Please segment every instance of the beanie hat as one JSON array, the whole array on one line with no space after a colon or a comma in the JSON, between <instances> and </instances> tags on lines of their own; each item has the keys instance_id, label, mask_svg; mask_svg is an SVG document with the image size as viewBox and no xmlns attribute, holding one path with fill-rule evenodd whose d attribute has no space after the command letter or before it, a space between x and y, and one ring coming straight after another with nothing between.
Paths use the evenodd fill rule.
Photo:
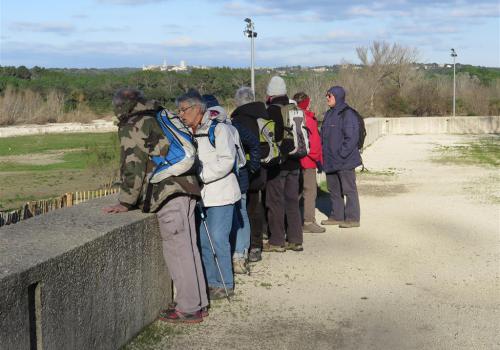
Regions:
<instances>
[{"instance_id":1,"label":"beanie hat","mask_svg":"<svg viewBox=\"0 0 500 350\"><path fill-rule=\"evenodd\" d=\"M282 77L277 76L273 76L269 82L267 87L266 94L269 96L287 95L286 94L286 86L285 82Z\"/></svg>"}]
</instances>

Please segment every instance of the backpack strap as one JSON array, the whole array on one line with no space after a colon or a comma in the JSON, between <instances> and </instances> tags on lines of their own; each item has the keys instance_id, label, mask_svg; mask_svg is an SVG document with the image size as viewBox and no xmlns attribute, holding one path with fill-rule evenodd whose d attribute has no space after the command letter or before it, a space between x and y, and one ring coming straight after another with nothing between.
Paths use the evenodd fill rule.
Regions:
<instances>
[{"instance_id":1,"label":"backpack strap","mask_svg":"<svg viewBox=\"0 0 500 350\"><path fill-rule=\"evenodd\" d=\"M194 137L197 138L204 137L208 137L210 143L215 149L215 129L216 127L219 123L219 121L215 119L213 119L207 133L201 134L194 134Z\"/></svg>"}]
</instances>

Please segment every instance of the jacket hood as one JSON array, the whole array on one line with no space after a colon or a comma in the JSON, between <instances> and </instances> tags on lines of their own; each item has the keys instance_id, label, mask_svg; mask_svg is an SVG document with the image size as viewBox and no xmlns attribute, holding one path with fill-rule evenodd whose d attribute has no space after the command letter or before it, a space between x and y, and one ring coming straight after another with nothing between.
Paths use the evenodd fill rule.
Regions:
<instances>
[{"instance_id":1,"label":"jacket hood","mask_svg":"<svg viewBox=\"0 0 500 350\"><path fill-rule=\"evenodd\" d=\"M330 93L335 96L336 103L335 107L340 106L345 104L345 91L343 87L339 86L332 86L328 91L328 93Z\"/></svg>"},{"instance_id":2,"label":"jacket hood","mask_svg":"<svg viewBox=\"0 0 500 350\"><path fill-rule=\"evenodd\" d=\"M233 118L237 116L245 116L253 119L262 118L268 119L268 115L266 107L264 103L259 101L251 102L240 106L235 109L231 115Z\"/></svg>"},{"instance_id":3,"label":"jacket hood","mask_svg":"<svg viewBox=\"0 0 500 350\"><path fill-rule=\"evenodd\" d=\"M205 122L207 120L213 120L215 119L220 122L225 122L228 118L228 116L224 108L220 106L214 106L209 108L208 108L202 120Z\"/></svg>"}]
</instances>

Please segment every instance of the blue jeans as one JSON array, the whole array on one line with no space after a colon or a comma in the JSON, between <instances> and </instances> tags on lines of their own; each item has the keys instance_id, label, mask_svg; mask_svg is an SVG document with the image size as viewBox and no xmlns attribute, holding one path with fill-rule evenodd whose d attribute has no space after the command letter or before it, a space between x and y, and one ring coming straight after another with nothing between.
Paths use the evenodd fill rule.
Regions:
<instances>
[{"instance_id":1,"label":"blue jeans","mask_svg":"<svg viewBox=\"0 0 500 350\"><path fill-rule=\"evenodd\" d=\"M224 280L228 288L233 288L234 284L233 279L231 249L229 239L232 223L234 208L234 204L211 207L205 207L206 218L206 222L219 263ZM209 287L223 288L223 284L216 264L207 234L203 219L200 223L200 241L202 257L206 275L206 279Z\"/></svg>"},{"instance_id":2,"label":"blue jeans","mask_svg":"<svg viewBox=\"0 0 500 350\"><path fill-rule=\"evenodd\" d=\"M233 217L231 233L231 244L234 250L233 258L246 258L248 251L250 243L250 224L247 211L246 197L248 196L244 192L241 196L241 200L236 203Z\"/></svg>"}]
</instances>

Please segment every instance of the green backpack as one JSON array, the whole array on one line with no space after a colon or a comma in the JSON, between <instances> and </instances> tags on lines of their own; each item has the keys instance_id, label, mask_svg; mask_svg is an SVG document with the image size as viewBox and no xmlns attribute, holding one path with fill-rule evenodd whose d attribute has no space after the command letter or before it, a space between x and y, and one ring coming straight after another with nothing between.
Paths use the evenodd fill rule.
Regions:
<instances>
[{"instance_id":1,"label":"green backpack","mask_svg":"<svg viewBox=\"0 0 500 350\"><path fill-rule=\"evenodd\" d=\"M280 154L280 149L275 137L275 122L272 120L261 118L257 118L257 122L259 130L259 137L261 144L265 144L268 145L269 151L267 154L261 154L261 163L266 164L274 164L279 162Z\"/></svg>"}]
</instances>

